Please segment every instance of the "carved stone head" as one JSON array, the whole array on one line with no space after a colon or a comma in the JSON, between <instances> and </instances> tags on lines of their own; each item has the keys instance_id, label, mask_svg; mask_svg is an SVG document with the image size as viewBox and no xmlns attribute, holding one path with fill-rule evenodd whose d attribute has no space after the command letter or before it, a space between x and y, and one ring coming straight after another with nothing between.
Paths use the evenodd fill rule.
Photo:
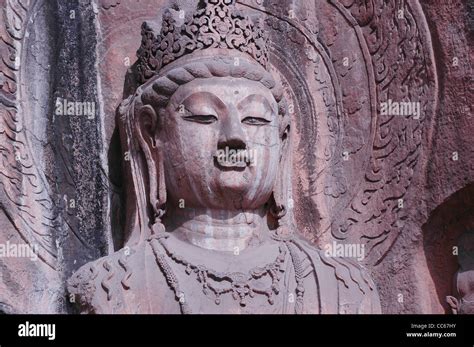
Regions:
<instances>
[{"instance_id":1,"label":"carved stone head","mask_svg":"<svg viewBox=\"0 0 474 347\"><path fill-rule=\"evenodd\" d=\"M458 239L458 260L460 267L454 277L454 283L453 287L454 291L454 296L448 296L446 299L454 314L474 314L474 231L467 231Z\"/></svg>"},{"instance_id":2,"label":"carved stone head","mask_svg":"<svg viewBox=\"0 0 474 347\"><path fill-rule=\"evenodd\" d=\"M170 13L165 14L160 35L155 35L149 25L144 24L142 46L138 52L139 59L134 70L134 79L139 85L134 94L124 101L119 110L118 121L123 149L126 155L127 213L128 242L136 242L146 237L145 229L163 230L162 220L167 209L179 207L239 211L261 209L271 218L276 217L275 226L284 224L277 220L285 215L289 176L288 152L289 122L281 88L267 69L268 53L262 33L251 21L235 10L233 1L210 0L178 29Z\"/></svg>"}]
</instances>

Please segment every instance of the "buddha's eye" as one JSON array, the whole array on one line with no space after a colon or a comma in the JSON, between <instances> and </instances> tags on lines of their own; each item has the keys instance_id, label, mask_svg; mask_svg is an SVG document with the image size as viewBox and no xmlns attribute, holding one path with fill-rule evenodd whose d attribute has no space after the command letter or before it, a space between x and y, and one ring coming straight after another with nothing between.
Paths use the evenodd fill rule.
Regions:
<instances>
[{"instance_id":1,"label":"buddha's eye","mask_svg":"<svg viewBox=\"0 0 474 347\"><path fill-rule=\"evenodd\" d=\"M254 125L259 126L268 124L270 121L266 119L258 117L247 117L242 120L242 123L250 125Z\"/></svg>"},{"instance_id":2,"label":"buddha's eye","mask_svg":"<svg viewBox=\"0 0 474 347\"><path fill-rule=\"evenodd\" d=\"M217 121L218 120L216 116L212 115L191 115L183 117L186 121L189 121L204 124L211 124Z\"/></svg>"}]
</instances>

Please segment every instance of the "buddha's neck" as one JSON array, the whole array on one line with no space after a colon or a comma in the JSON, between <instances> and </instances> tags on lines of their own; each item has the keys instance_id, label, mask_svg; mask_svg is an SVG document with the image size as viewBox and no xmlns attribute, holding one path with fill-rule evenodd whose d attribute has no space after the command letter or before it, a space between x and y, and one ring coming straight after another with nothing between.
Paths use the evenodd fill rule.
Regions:
<instances>
[{"instance_id":1,"label":"buddha's neck","mask_svg":"<svg viewBox=\"0 0 474 347\"><path fill-rule=\"evenodd\" d=\"M196 209L186 208L167 211L165 221L166 229L173 231L174 234L181 239L189 242L194 245L207 249L212 250L232 252L240 252L249 246L253 240L262 239L265 235L269 235L269 232L264 209L258 210L239 211L207 209Z\"/></svg>"}]
</instances>

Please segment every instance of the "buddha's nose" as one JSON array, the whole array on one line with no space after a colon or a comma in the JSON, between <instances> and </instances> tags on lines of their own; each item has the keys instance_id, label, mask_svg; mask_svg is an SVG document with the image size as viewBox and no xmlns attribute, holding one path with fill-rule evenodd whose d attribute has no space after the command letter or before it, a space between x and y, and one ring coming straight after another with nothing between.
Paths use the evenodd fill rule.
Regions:
<instances>
[{"instance_id":1,"label":"buddha's nose","mask_svg":"<svg viewBox=\"0 0 474 347\"><path fill-rule=\"evenodd\" d=\"M242 150L247 149L246 141L244 132L240 121L240 117L236 114L231 114L221 123L221 127L220 132L218 143L218 149L225 149L227 146L229 149Z\"/></svg>"}]
</instances>

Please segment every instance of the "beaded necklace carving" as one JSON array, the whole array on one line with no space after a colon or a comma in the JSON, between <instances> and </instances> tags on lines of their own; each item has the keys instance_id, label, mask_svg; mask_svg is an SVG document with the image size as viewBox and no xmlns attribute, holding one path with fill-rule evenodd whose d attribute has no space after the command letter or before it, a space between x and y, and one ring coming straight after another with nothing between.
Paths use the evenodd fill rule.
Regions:
<instances>
[{"instance_id":1,"label":"beaded necklace carving","mask_svg":"<svg viewBox=\"0 0 474 347\"><path fill-rule=\"evenodd\" d=\"M151 238L150 243L158 265L163 273L169 286L173 290L176 300L179 302L182 313L192 313L192 312L186 300L185 293L181 291L177 278L172 268L168 262L167 258L171 259L174 263L179 264L185 267L185 272L188 276L195 275L197 280L202 286L202 290L206 297L212 298L216 305L221 304L221 296L231 293L233 299L237 301L241 307L245 307L251 299L258 295L265 295L270 306L274 304L274 297L280 293L280 282L282 275L285 271L283 267L288 253L284 243L279 246L279 253L275 261L262 267L256 267L252 269L247 273L235 272L218 272L201 265L195 265L173 252L167 244L168 235L160 234L162 235L155 235ZM269 277L271 281L270 286L264 287L259 286L259 280L265 277ZM161 254L159 250L160 244L167 254ZM297 301L302 300L302 293L297 296Z\"/></svg>"}]
</instances>

